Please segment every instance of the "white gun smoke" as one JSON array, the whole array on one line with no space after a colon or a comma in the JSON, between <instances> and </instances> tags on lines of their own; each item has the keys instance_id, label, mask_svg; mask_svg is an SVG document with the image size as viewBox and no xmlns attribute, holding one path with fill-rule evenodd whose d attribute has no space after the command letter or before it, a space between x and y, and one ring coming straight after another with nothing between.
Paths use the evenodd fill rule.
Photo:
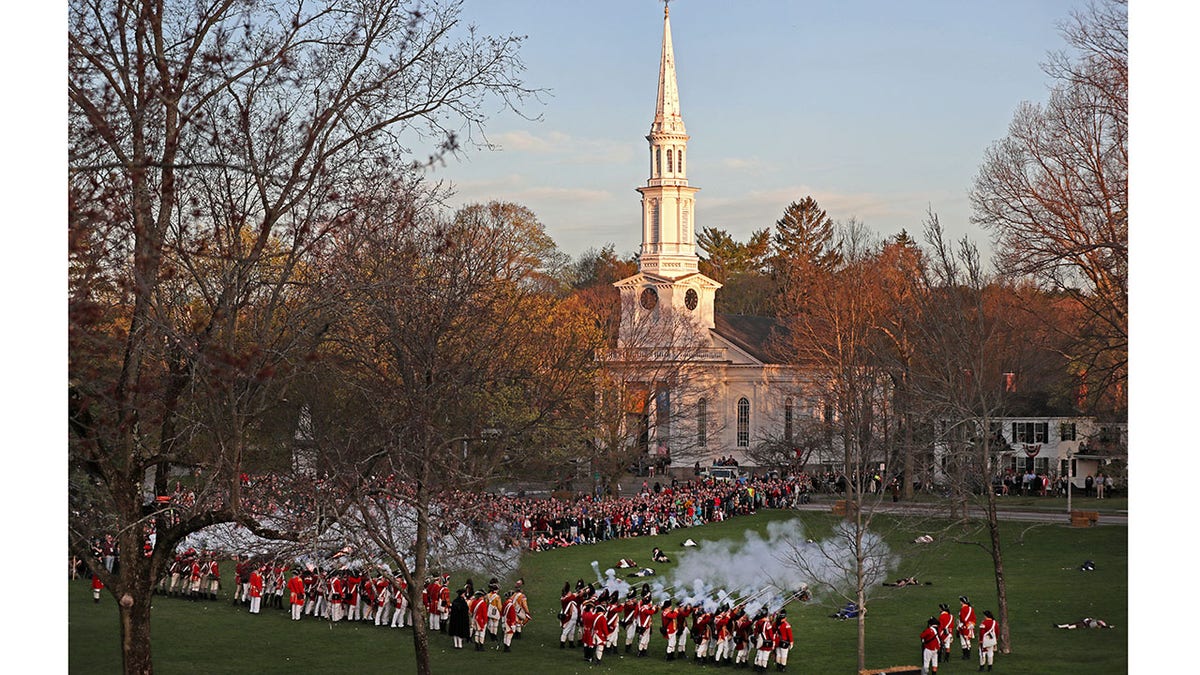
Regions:
<instances>
[{"instance_id":1,"label":"white gun smoke","mask_svg":"<svg viewBox=\"0 0 1200 675\"><path fill-rule=\"evenodd\" d=\"M657 603L671 598L676 603L703 606L706 611L714 611L722 605L745 604L748 613L754 614L762 607L774 612L805 591L817 599L826 592L852 598L856 582L855 536L852 525L840 522L831 536L820 541L812 541L806 538L801 520L768 523L766 540L756 532L747 532L744 540L702 541L698 547L685 549L679 556L678 566L668 575L651 583L652 596ZM879 535L867 531L862 533L864 579L868 588L877 586L899 562Z\"/></svg>"}]
</instances>

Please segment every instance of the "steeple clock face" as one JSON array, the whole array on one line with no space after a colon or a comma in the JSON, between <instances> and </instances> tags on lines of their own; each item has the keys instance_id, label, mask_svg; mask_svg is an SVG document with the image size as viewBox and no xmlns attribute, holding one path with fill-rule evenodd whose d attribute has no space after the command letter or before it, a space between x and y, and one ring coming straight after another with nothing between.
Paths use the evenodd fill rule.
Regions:
<instances>
[{"instance_id":1,"label":"steeple clock face","mask_svg":"<svg viewBox=\"0 0 1200 675\"><path fill-rule=\"evenodd\" d=\"M685 296L685 304L688 310L694 311L698 305L698 292L694 289L687 289Z\"/></svg>"},{"instance_id":2,"label":"steeple clock face","mask_svg":"<svg viewBox=\"0 0 1200 675\"><path fill-rule=\"evenodd\" d=\"M657 292L652 288L645 288L640 295L640 303L643 308L647 310L652 310L657 306L659 298Z\"/></svg>"}]
</instances>

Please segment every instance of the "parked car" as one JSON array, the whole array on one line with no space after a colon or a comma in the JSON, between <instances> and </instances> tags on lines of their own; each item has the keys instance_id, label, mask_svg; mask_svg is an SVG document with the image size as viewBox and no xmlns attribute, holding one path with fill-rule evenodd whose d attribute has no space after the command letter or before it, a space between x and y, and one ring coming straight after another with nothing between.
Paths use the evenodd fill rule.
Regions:
<instances>
[{"instance_id":1,"label":"parked car","mask_svg":"<svg viewBox=\"0 0 1200 675\"><path fill-rule=\"evenodd\" d=\"M726 482L736 481L740 478L745 477L746 473L734 467L712 467L701 471L701 478L711 478L717 481Z\"/></svg>"}]
</instances>

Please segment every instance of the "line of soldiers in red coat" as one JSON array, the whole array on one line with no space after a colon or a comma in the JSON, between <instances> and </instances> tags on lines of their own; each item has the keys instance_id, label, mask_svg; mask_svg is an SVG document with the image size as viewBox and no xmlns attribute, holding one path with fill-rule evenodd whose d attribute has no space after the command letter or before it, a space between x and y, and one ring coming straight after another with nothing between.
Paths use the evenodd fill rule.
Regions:
<instances>
[{"instance_id":1,"label":"line of soldiers in red coat","mask_svg":"<svg viewBox=\"0 0 1200 675\"><path fill-rule=\"evenodd\" d=\"M428 613L430 630L450 634L455 649L462 649L466 641L472 642L476 651L483 651L486 641L503 642L503 652L511 652L512 639L520 639L524 627L531 619L523 578L517 580L514 589L501 595L498 580L494 577L489 582L487 592L475 589L470 578L455 592L451 593L448 574L428 579L420 597Z\"/></svg>"},{"instance_id":2,"label":"line of soldiers in red coat","mask_svg":"<svg viewBox=\"0 0 1200 675\"><path fill-rule=\"evenodd\" d=\"M204 550L198 551L192 547L185 551L177 554L165 574L159 581L157 592L173 597L185 597L191 600L216 600L220 589L220 574L217 553Z\"/></svg>"},{"instance_id":3,"label":"line of soldiers in red coat","mask_svg":"<svg viewBox=\"0 0 1200 675\"><path fill-rule=\"evenodd\" d=\"M561 598L562 608L559 614L561 626L560 649L575 648L577 640L583 647L585 661L602 662L604 651L617 649L623 635L625 653L631 653L636 645L638 658L648 655L656 614L659 618L658 631L666 643L666 660L687 659L687 644L690 639L695 646L693 659L697 662L748 668L752 650L755 672L766 672L773 656L777 671L785 672L794 637L785 609L770 612L763 606L751 617L745 604L723 605L710 612L701 604L684 603L677 606L669 599L659 604L654 602L648 585L643 585L640 596L632 592L624 597L608 590L597 591L593 586L579 581L574 590L565 582Z\"/></svg>"}]
</instances>

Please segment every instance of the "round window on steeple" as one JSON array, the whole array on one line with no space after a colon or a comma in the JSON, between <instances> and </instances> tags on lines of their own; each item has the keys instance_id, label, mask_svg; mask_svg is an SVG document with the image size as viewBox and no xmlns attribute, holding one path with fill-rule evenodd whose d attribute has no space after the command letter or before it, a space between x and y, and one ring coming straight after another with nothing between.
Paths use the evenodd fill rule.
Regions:
<instances>
[{"instance_id":1,"label":"round window on steeple","mask_svg":"<svg viewBox=\"0 0 1200 675\"><path fill-rule=\"evenodd\" d=\"M694 289L687 289L685 296L685 304L688 310L694 311L698 305L698 292Z\"/></svg>"},{"instance_id":2,"label":"round window on steeple","mask_svg":"<svg viewBox=\"0 0 1200 675\"><path fill-rule=\"evenodd\" d=\"M658 303L659 298L654 288L645 288L641 294L640 299L640 303L643 308L647 310L653 310Z\"/></svg>"}]
</instances>

